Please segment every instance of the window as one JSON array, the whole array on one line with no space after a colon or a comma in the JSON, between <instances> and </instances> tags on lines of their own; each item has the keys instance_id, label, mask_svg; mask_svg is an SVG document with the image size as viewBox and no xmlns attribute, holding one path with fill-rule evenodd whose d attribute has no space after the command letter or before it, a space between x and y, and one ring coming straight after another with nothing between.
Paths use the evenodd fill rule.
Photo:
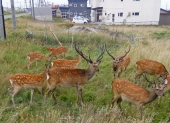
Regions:
<instances>
[{"instance_id":1,"label":"window","mask_svg":"<svg viewBox=\"0 0 170 123\"><path fill-rule=\"evenodd\" d=\"M132 15L135 16L139 16L139 12L133 12Z\"/></svg>"},{"instance_id":2,"label":"window","mask_svg":"<svg viewBox=\"0 0 170 123\"><path fill-rule=\"evenodd\" d=\"M86 6L84 4L80 4L81 8L82 7Z\"/></svg>"},{"instance_id":3,"label":"window","mask_svg":"<svg viewBox=\"0 0 170 123\"><path fill-rule=\"evenodd\" d=\"M74 7L77 7L77 4L74 4Z\"/></svg>"},{"instance_id":4,"label":"window","mask_svg":"<svg viewBox=\"0 0 170 123\"><path fill-rule=\"evenodd\" d=\"M67 12L62 12L61 14L62 18L67 18Z\"/></svg>"},{"instance_id":5,"label":"window","mask_svg":"<svg viewBox=\"0 0 170 123\"><path fill-rule=\"evenodd\" d=\"M112 22L114 22L115 18L115 14L112 14Z\"/></svg>"},{"instance_id":6,"label":"window","mask_svg":"<svg viewBox=\"0 0 170 123\"><path fill-rule=\"evenodd\" d=\"M121 12L119 13L118 14L119 17L123 17L123 13Z\"/></svg>"},{"instance_id":7,"label":"window","mask_svg":"<svg viewBox=\"0 0 170 123\"><path fill-rule=\"evenodd\" d=\"M77 16L77 12L74 12L74 16Z\"/></svg>"}]
</instances>

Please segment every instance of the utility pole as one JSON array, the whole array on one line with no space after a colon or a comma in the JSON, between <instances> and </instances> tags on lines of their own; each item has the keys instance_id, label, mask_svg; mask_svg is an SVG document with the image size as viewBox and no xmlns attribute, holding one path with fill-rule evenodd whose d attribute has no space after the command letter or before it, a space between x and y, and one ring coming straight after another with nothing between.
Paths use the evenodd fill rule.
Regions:
<instances>
[{"instance_id":1,"label":"utility pole","mask_svg":"<svg viewBox=\"0 0 170 123\"><path fill-rule=\"evenodd\" d=\"M6 39L6 33L5 29L4 16L3 11L2 0L0 0L0 37L2 40Z\"/></svg>"},{"instance_id":2,"label":"utility pole","mask_svg":"<svg viewBox=\"0 0 170 123\"><path fill-rule=\"evenodd\" d=\"M32 12L32 17L33 21L35 21L35 17L34 4L34 0L32 0L32 10L31 14Z\"/></svg>"},{"instance_id":3,"label":"utility pole","mask_svg":"<svg viewBox=\"0 0 170 123\"><path fill-rule=\"evenodd\" d=\"M15 31L16 27L16 20L15 13L14 0L11 0L11 8L12 14L12 18L13 22L12 20L13 24L13 28Z\"/></svg>"}]
</instances>

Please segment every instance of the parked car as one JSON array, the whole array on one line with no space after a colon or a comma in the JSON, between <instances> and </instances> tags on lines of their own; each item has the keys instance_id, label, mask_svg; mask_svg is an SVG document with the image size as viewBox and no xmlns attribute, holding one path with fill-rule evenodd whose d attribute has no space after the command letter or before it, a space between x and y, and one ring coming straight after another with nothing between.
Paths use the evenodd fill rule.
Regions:
<instances>
[{"instance_id":1,"label":"parked car","mask_svg":"<svg viewBox=\"0 0 170 123\"><path fill-rule=\"evenodd\" d=\"M88 21L89 22L91 21L87 18L83 16L76 16L82 18Z\"/></svg>"},{"instance_id":2,"label":"parked car","mask_svg":"<svg viewBox=\"0 0 170 123\"><path fill-rule=\"evenodd\" d=\"M88 23L87 19L85 19L81 17L76 16L75 18L74 16L72 22L75 23L87 24Z\"/></svg>"}]
</instances>

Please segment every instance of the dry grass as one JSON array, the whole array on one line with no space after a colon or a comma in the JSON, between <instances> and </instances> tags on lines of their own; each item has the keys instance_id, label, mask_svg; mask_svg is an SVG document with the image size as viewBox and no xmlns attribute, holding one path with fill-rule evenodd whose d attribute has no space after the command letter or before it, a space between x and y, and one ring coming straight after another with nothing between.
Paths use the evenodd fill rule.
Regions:
<instances>
[{"instance_id":1,"label":"dry grass","mask_svg":"<svg viewBox=\"0 0 170 123\"><path fill-rule=\"evenodd\" d=\"M26 56L29 52L38 51L48 54L46 49L49 45L41 41L41 39L37 38L33 41L25 40L24 33L26 28L35 31L35 34L39 34L43 35L44 27L44 22L34 22L26 18L17 18L17 30L13 31L12 26L12 22L10 19L5 21L7 33L7 40L0 43L0 61L1 65L0 72L0 80L1 78L0 89L1 98L0 105L0 122L12 123L16 122L29 123L47 123L45 122L55 123L120 123L124 122L129 123L136 123L169 122L169 109L168 111L169 103L169 93L163 98L161 108L158 108L156 101L143 107L143 115L141 119L136 118L136 109L133 105L131 109L127 103L123 103L122 105L125 115L121 115L119 110L116 106L112 109L109 108L110 102L113 95L110 86L113 80L111 65L112 59L105 53L100 66L100 70L85 86L83 90L83 97L85 100L85 107L76 106L76 93L75 88L72 89L68 88L64 89L58 87L56 92L59 102L55 107L52 103L53 101L49 96L47 105L43 105L43 96L36 92L33 98L34 103L29 105L30 91L22 90L15 99L18 107L14 109L11 106L11 100L6 88L10 87L9 79L10 75L16 73L40 73L44 68L44 63L40 64L38 68L33 68L29 71L23 67L27 64ZM144 58L152 59L160 62L164 64L169 72L170 70L169 62L170 60L169 54L170 46L170 39L165 38L159 39L153 38L153 33L158 32L168 31L170 27L158 26L106 26L102 25L102 28L112 31L117 31L127 35L133 34L136 37L141 36L145 37L144 40L138 41L134 43L128 40L122 40L122 37L112 37L106 32L100 32L95 34L86 32L74 32L74 42L82 42L81 48L86 54L90 53L93 60L99 54L98 47L101 42L106 44L110 52L116 57L125 53L129 45L132 47L128 55L131 57L131 62L128 68L126 75L122 74L122 77L131 80L133 80L135 73L135 64L137 60ZM68 49L68 53L66 54L66 58L74 58L78 55L70 45L71 40L67 38L68 28L57 24L48 22L47 25L52 28L52 29L62 42ZM79 66L79 68L87 68L87 64L83 59L82 62ZM49 29L48 30L48 35L54 38ZM89 27L94 27L97 25L87 25ZM51 46L57 47L58 44Z\"/></svg>"}]
</instances>

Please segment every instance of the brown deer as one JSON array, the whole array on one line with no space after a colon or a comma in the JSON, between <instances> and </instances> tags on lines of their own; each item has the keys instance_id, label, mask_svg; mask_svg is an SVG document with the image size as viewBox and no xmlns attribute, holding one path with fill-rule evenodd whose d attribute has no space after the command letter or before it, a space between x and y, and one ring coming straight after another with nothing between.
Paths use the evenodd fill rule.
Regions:
<instances>
[{"instance_id":1,"label":"brown deer","mask_svg":"<svg viewBox=\"0 0 170 123\"><path fill-rule=\"evenodd\" d=\"M10 93L12 100L14 108L15 106L14 96L23 88L27 88L31 89L31 96L30 103L32 103L32 99L35 87L36 88L37 88L42 95L42 87L47 76L47 71L48 73L49 66L46 65L46 67L45 71L41 74L16 74L10 77L10 80L11 86L9 89L8 87L9 95Z\"/></svg>"},{"instance_id":2,"label":"brown deer","mask_svg":"<svg viewBox=\"0 0 170 123\"><path fill-rule=\"evenodd\" d=\"M78 59L72 60L60 59L54 60L51 62L51 66L53 67L64 68L77 68L79 64L81 61L81 57L79 54L77 58Z\"/></svg>"},{"instance_id":3,"label":"brown deer","mask_svg":"<svg viewBox=\"0 0 170 123\"><path fill-rule=\"evenodd\" d=\"M129 53L130 49L130 46L129 49L127 52L125 50L125 54L122 56L120 56L116 58L111 55L107 49L106 47L106 50L107 52L110 57L112 57L113 61L112 65L114 73L114 78L117 71L118 73L118 77L120 77L120 75L124 69L126 71L127 68L130 62L130 57L126 55Z\"/></svg>"},{"instance_id":4,"label":"brown deer","mask_svg":"<svg viewBox=\"0 0 170 123\"><path fill-rule=\"evenodd\" d=\"M49 56L51 60L53 57L57 57L55 58L57 59L59 55L63 55L64 59L65 57L65 56L67 49L65 46L61 46L57 48L47 48L47 50L51 51L51 54Z\"/></svg>"},{"instance_id":5,"label":"brown deer","mask_svg":"<svg viewBox=\"0 0 170 123\"><path fill-rule=\"evenodd\" d=\"M100 49L102 50L101 54L98 57L94 63L90 58L89 56L89 60L83 53L83 52L78 49L76 45L75 44L75 49L82 57L83 58L89 63L89 67L86 69L64 69L52 68L50 69L48 74L49 78L47 84L47 89L45 94L44 103L46 100L46 95L50 92L52 92L53 94L53 98L56 104L57 102L55 95L54 97L54 91L57 86L66 87L76 87L78 95L77 98L77 104L81 99L81 104L83 105L82 93L82 89L83 87L89 79L90 79L95 75L96 71L99 71L99 67L98 67L100 63L103 56L105 49L104 51L104 46Z\"/></svg>"},{"instance_id":6,"label":"brown deer","mask_svg":"<svg viewBox=\"0 0 170 123\"><path fill-rule=\"evenodd\" d=\"M136 66L137 72L135 76L135 82L137 77L140 78L140 76L144 73L151 74L149 75L154 75L155 77L155 81L158 80L159 77L165 78L168 74L168 72L163 64L153 60L145 59L140 59L142 60L138 60L136 63Z\"/></svg>"},{"instance_id":7,"label":"brown deer","mask_svg":"<svg viewBox=\"0 0 170 123\"><path fill-rule=\"evenodd\" d=\"M164 85L165 83L166 86L164 90L164 93L169 90L170 90L170 74L169 74L164 78L163 79L163 83L160 84ZM158 102L158 106L160 106L160 102L161 98L159 95Z\"/></svg>"},{"instance_id":8,"label":"brown deer","mask_svg":"<svg viewBox=\"0 0 170 123\"><path fill-rule=\"evenodd\" d=\"M138 110L138 115L141 116L141 108L142 106L151 102L155 100L158 96L162 96L164 92L164 90L166 86L165 84L163 85L156 85L156 82L152 83L152 86L153 90L151 92L146 90L146 89L130 82L127 80L122 78L118 78L114 80L112 84L112 88L114 95L113 99L112 100L112 108L113 106L115 101L117 102L118 106L122 112L121 104L122 100L125 101L135 104Z\"/></svg>"},{"instance_id":9,"label":"brown deer","mask_svg":"<svg viewBox=\"0 0 170 123\"><path fill-rule=\"evenodd\" d=\"M36 63L36 67L37 65L37 61L44 60L51 60L49 58L42 53L38 52L32 52L28 54L27 57L29 59L29 63L28 63L27 67L29 70L31 63L32 65L35 61Z\"/></svg>"}]
</instances>

